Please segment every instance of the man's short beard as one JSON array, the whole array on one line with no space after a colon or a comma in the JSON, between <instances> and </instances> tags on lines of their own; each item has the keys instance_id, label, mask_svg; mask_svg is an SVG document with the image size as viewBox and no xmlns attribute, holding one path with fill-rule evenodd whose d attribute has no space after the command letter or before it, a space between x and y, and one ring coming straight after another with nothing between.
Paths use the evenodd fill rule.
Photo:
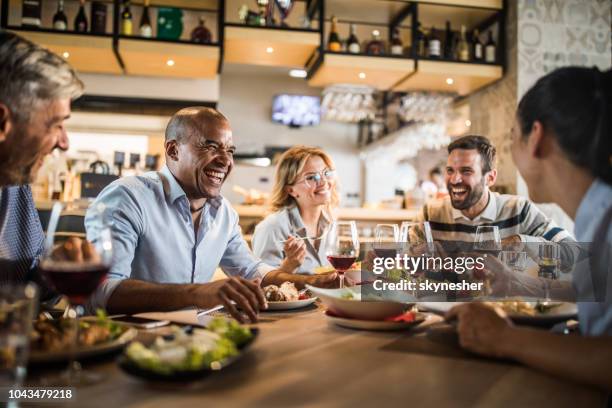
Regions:
<instances>
[{"instance_id":1,"label":"man's short beard","mask_svg":"<svg viewBox=\"0 0 612 408\"><path fill-rule=\"evenodd\" d=\"M452 198L452 193L451 191L452 185L449 184L447 187L450 195L452 207L458 210L465 210L470 208L476 204L482 197L484 193L485 188L485 180L483 176L482 182L475 185L473 189L470 190L466 199L459 203L455 203Z\"/></svg>"}]
</instances>

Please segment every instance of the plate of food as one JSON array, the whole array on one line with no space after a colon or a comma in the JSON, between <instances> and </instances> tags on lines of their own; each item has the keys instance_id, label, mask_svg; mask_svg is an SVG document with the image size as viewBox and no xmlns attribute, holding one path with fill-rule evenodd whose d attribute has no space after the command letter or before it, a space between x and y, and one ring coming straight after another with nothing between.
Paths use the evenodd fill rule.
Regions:
<instances>
[{"instance_id":1,"label":"plate of food","mask_svg":"<svg viewBox=\"0 0 612 408\"><path fill-rule=\"evenodd\" d=\"M114 352L121 350L137 336L137 330L115 322L108 318L104 312L99 310L96 317L86 317L79 319L80 330L78 346L74 357L79 360ZM28 360L30 364L41 364L67 361L71 358L75 327L74 320L62 317L54 319L41 315L34 323L31 338L31 347Z\"/></svg>"},{"instance_id":2,"label":"plate of food","mask_svg":"<svg viewBox=\"0 0 612 408\"><path fill-rule=\"evenodd\" d=\"M389 318L382 320L367 320L347 318L335 315L332 311L327 310L325 314L330 320L330 321L339 326L352 329L378 331L393 331L409 329L418 325L426 320L426 315L418 312L410 311L406 312L401 315L394 318Z\"/></svg>"},{"instance_id":3,"label":"plate of food","mask_svg":"<svg viewBox=\"0 0 612 408\"><path fill-rule=\"evenodd\" d=\"M568 320L574 318L577 314L577 307L575 303L554 301L545 301L538 299L524 298L526 299L509 299L490 301L483 301L483 303L499 308L505 312L512 321L519 324L540 325L550 325ZM464 302L421 302L417 305L437 314L444 314L453 307Z\"/></svg>"},{"instance_id":4,"label":"plate of food","mask_svg":"<svg viewBox=\"0 0 612 408\"><path fill-rule=\"evenodd\" d=\"M222 317L216 317L204 328L171 326L168 335L158 336L149 344L134 341L125 349L124 353L119 359L119 366L128 374L148 380L174 381L197 380L213 372L224 369L242 357L248 348L254 341L258 334L258 329L245 327L233 320Z\"/></svg>"},{"instance_id":5,"label":"plate of food","mask_svg":"<svg viewBox=\"0 0 612 408\"><path fill-rule=\"evenodd\" d=\"M318 299L310 294L310 290L298 291L293 282L284 282L279 286L273 285L269 285L263 288L268 305L268 311L292 310L306 307L314 303Z\"/></svg>"}]
</instances>

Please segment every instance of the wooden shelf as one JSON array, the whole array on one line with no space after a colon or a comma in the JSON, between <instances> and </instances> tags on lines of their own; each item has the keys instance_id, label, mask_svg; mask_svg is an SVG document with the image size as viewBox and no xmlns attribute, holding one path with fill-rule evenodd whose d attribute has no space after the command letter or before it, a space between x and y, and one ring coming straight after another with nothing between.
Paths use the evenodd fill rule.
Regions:
<instances>
[{"instance_id":1,"label":"wooden shelf","mask_svg":"<svg viewBox=\"0 0 612 408\"><path fill-rule=\"evenodd\" d=\"M137 39L119 38L119 52L125 65L126 73L132 75L155 76L187 78L216 78L220 54L219 47L215 45L189 44L188 43L144 40ZM169 60L175 63L171 66L167 65Z\"/></svg>"},{"instance_id":2,"label":"wooden shelf","mask_svg":"<svg viewBox=\"0 0 612 408\"><path fill-rule=\"evenodd\" d=\"M390 89L396 83L414 71L416 63L412 59L400 57L382 56L367 56L358 54L336 53L326 52L322 63L308 81L309 86L323 87L335 84L343 84L366 85L382 90Z\"/></svg>"},{"instance_id":3,"label":"wooden shelf","mask_svg":"<svg viewBox=\"0 0 612 408\"><path fill-rule=\"evenodd\" d=\"M253 27L227 24L225 28L224 41L224 62L257 65L293 67L303 67L308 59L320 44L320 35L318 31L297 29L288 29L268 27ZM272 48L274 52L267 52L268 47Z\"/></svg>"},{"instance_id":4,"label":"wooden shelf","mask_svg":"<svg viewBox=\"0 0 612 408\"><path fill-rule=\"evenodd\" d=\"M500 10L503 8L503 0L411 0L417 3L425 3L441 5L450 6L461 7L480 8L484 8Z\"/></svg>"},{"instance_id":5,"label":"wooden shelf","mask_svg":"<svg viewBox=\"0 0 612 408\"><path fill-rule=\"evenodd\" d=\"M446 21L451 22L451 28L457 33L460 29L461 25L465 25L469 33L480 24L493 16L500 11L494 8L453 7L445 5L427 4L419 4L419 19L421 26L429 30L434 26L440 33L444 32Z\"/></svg>"},{"instance_id":6,"label":"wooden shelf","mask_svg":"<svg viewBox=\"0 0 612 408\"><path fill-rule=\"evenodd\" d=\"M497 65L454 62L422 60L419 60L417 70L411 75L395 86L392 91L400 92L421 90L426 91L455 92L461 95L467 95L503 77L503 70L501 66ZM448 78L452 78L452 84L447 83Z\"/></svg>"},{"instance_id":7,"label":"wooden shelf","mask_svg":"<svg viewBox=\"0 0 612 408\"><path fill-rule=\"evenodd\" d=\"M74 68L80 72L112 74L121 74L122 70L113 52L112 43L113 40L111 36L84 34L60 33L54 33L48 30L37 32L37 30L24 30L10 29L25 38L52 51L62 57L66 52L69 55L67 59Z\"/></svg>"}]
</instances>

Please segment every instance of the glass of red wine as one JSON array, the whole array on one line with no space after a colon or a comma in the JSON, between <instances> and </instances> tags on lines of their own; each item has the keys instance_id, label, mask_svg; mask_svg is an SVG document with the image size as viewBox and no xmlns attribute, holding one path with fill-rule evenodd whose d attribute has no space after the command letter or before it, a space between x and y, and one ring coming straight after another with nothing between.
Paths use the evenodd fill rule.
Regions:
<instances>
[{"instance_id":1,"label":"glass of red wine","mask_svg":"<svg viewBox=\"0 0 612 408\"><path fill-rule=\"evenodd\" d=\"M374 250L377 257L384 258L395 258L398 250L398 244L400 241L400 231L397 224L377 224L374 231L375 242L374 243Z\"/></svg>"},{"instance_id":2,"label":"glass of red wine","mask_svg":"<svg viewBox=\"0 0 612 408\"><path fill-rule=\"evenodd\" d=\"M340 278L340 288L344 288L344 273L350 268L357 258L359 254L359 240L355 221L335 221L330 226L326 243L326 255L328 260L338 273Z\"/></svg>"},{"instance_id":3,"label":"glass of red wine","mask_svg":"<svg viewBox=\"0 0 612 408\"><path fill-rule=\"evenodd\" d=\"M64 318L68 318L73 325L72 351L68 369L50 381L60 384L88 384L97 382L100 377L83 370L75 358L79 346L80 330L80 317L84 314L86 302L107 276L112 260L112 249L111 230L105 218L104 204L99 204L88 211L87 218L92 220L86 236L75 222L75 217L65 205L55 202L50 218L45 245L45 251L39 262L39 268L41 273L55 290L66 297L69 303L64 313Z\"/></svg>"}]
</instances>

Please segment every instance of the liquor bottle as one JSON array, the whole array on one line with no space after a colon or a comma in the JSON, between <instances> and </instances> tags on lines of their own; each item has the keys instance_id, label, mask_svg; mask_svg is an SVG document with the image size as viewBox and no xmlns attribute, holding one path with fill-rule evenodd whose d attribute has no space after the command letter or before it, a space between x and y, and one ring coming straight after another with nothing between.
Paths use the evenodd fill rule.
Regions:
<instances>
[{"instance_id":1,"label":"liquor bottle","mask_svg":"<svg viewBox=\"0 0 612 408\"><path fill-rule=\"evenodd\" d=\"M427 54L427 38L426 34L422 31L420 22L417 25L417 50L416 52L417 56L421 57L425 57Z\"/></svg>"},{"instance_id":2,"label":"liquor bottle","mask_svg":"<svg viewBox=\"0 0 612 408\"><path fill-rule=\"evenodd\" d=\"M457 59L461 61L469 61L469 48L468 43L466 37L466 27L463 25L461 25L460 39L457 46Z\"/></svg>"},{"instance_id":3,"label":"liquor bottle","mask_svg":"<svg viewBox=\"0 0 612 408\"><path fill-rule=\"evenodd\" d=\"M80 6L74 22L74 28L75 32L87 32L88 30L88 23L87 18L85 12L84 5L85 1L84 0L80 0Z\"/></svg>"},{"instance_id":4,"label":"liquor bottle","mask_svg":"<svg viewBox=\"0 0 612 408\"><path fill-rule=\"evenodd\" d=\"M351 24L350 27L350 34L348 40L348 44L347 48L349 53L359 54L361 52L361 48L360 44L356 35L356 28L355 24Z\"/></svg>"},{"instance_id":5,"label":"liquor bottle","mask_svg":"<svg viewBox=\"0 0 612 408\"><path fill-rule=\"evenodd\" d=\"M392 37L391 41L390 52L393 55L403 55L403 46L399 33L399 31L396 27L393 31Z\"/></svg>"},{"instance_id":6,"label":"liquor bottle","mask_svg":"<svg viewBox=\"0 0 612 408\"><path fill-rule=\"evenodd\" d=\"M482 61L483 59L483 45L480 39L479 31L476 29L473 33L472 39L473 43L472 47L473 51L472 50L473 59L476 61Z\"/></svg>"},{"instance_id":7,"label":"liquor bottle","mask_svg":"<svg viewBox=\"0 0 612 408\"><path fill-rule=\"evenodd\" d=\"M489 63L494 63L496 60L496 45L493 39L493 36L492 31L489 31L489 36L488 41L485 47L485 61Z\"/></svg>"},{"instance_id":8,"label":"liquor bottle","mask_svg":"<svg viewBox=\"0 0 612 408\"><path fill-rule=\"evenodd\" d=\"M380 31L376 29L372 31L372 36L371 40L367 43L365 51L367 55L381 55L385 53L385 46L380 37Z\"/></svg>"},{"instance_id":9,"label":"liquor bottle","mask_svg":"<svg viewBox=\"0 0 612 408\"><path fill-rule=\"evenodd\" d=\"M121 14L121 34L125 36L131 36L133 33L132 15L130 7L130 0L124 0L124 6L123 10Z\"/></svg>"},{"instance_id":10,"label":"liquor bottle","mask_svg":"<svg viewBox=\"0 0 612 408\"><path fill-rule=\"evenodd\" d=\"M204 19L200 16L198 25L193 29L191 33L191 41L198 43L210 43L212 39L211 32L205 27L205 23Z\"/></svg>"},{"instance_id":11,"label":"liquor bottle","mask_svg":"<svg viewBox=\"0 0 612 408\"><path fill-rule=\"evenodd\" d=\"M53 17L53 29L63 31L67 30L68 25L67 18L64 12L64 0L59 0L57 10Z\"/></svg>"},{"instance_id":12,"label":"liquor bottle","mask_svg":"<svg viewBox=\"0 0 612 408\"><path fill-rule=\"evenodd\" d=\"M341 50L341 44L338 33L337 32L337 18L334 16L332 16L331 30L328 41L328 49L329 51L338 52Z\"/></svg>"},{"instance_id":13,"label":"liquor bottle","mask_svg":"<svg viewBox=\"0 0 612 408\"><path fill-rule=\"evenodd\" d=\"M22 7L22 26L27 27L32 27L39 28L41 25L41 20L42 0L23 0Z\"/></svg>"},{"instance_id":14,"label":"liquor bottle","mask_svg":"<svg viewBox=\"0 0 612 408\"><path fill-rule=\"evenodd\" d=\"M107 5L102 1L93 1L91 4L91 32L98 34L104 34L106 31L107 9Z\"/></svg>"},{"instance_id":15,"label":"liquor bottle","mask_svg":"<svg viewBox=\"0 0 612 408\"><path fill-rule=\"evenodd\" d=\"M144 6L141 17L139 27L140 36L147 38L151 38L153 29L152 28L150 16L149 7L150 0L144 0Z\"/></svg>"},{"instance_id":16,"label":"liquor bottle","mask_svg":"<svg viewBox=\"0 0 612 408\"><path fill-rule=\"evenodd\" d=\"M441 44L435 27L432 27L429 37L428 42L428 57L433 58L441 58Z\"/></svg>"},{"instance_id":17,"label":"liquor bottle","mask_svg":"<svg viewBox=\"0 0 612 408\"><path fill-rule=\"evenodd\" d=\"M453 33L451 29L450 21L446 21L446 26L444 44L444 52L443 54L444 58L449 60L453 59L454 55L453 49L454 41L453 39L454 37Z\"/></svg>"}]
</instances>

